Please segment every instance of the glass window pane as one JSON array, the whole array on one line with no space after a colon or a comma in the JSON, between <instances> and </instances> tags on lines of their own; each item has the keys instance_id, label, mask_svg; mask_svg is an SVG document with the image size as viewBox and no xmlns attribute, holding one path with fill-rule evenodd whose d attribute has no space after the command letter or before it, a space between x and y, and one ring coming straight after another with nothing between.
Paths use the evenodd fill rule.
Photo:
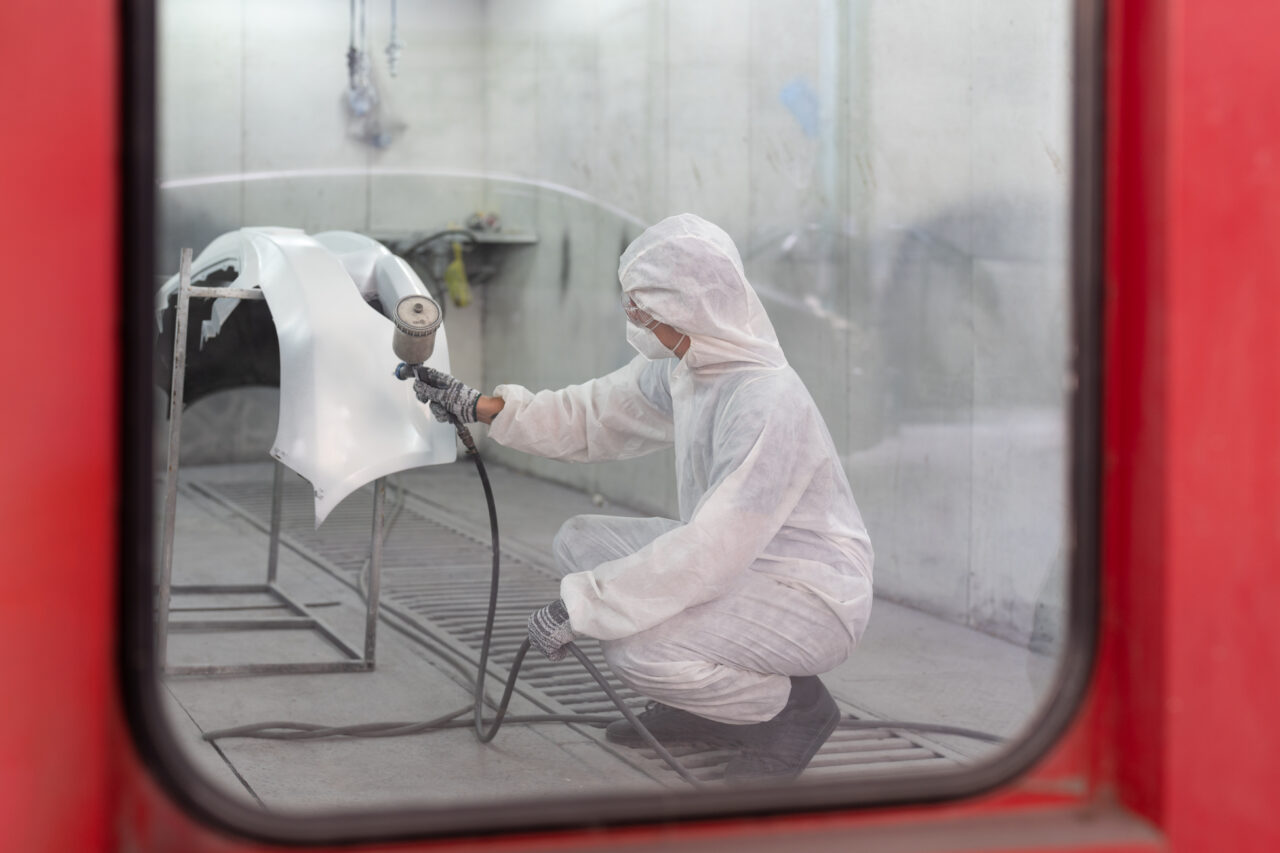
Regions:
<instances>
[{"instance_id":1,"label":"glass window pane","mask_svg":"<svg viewBox=\"0 0 1280 853\"><path fill-rule=\"evenodd\" d=\"M1070 487L1076 330L1071 260L1073 4L1001 0L392 2L271 0L245 4L157 2L156 172L155 573L161 592L158 678L173 740L203 781L247 809L327 818L411 807L419 826L456 827L510 805L526 824L568 819L587 802L594 818L677 812L859 801L876 781L944 779L1001 760L1043 715L1071 643L1074 518ZM672 747L680 770L615 724L622 714L575 658L526 657L510 713L560 719L509 723L487 744L468 727L490 593L490 519L479 473L455 436L392 372L396 305L413 295L431 297L444 317L428 362L464 385L428 388L441 406L498 420L470 426L492 484L503 548L487 692L496 704L531 615L562 597L567 607L542 612L558 642L569 637ZM431 720L444 729L395 738L364 730L288 740L209 734L265 720L329 726ZM736 783L754 783L743 800L722 797Z\"/></svg>"}]
</instances>

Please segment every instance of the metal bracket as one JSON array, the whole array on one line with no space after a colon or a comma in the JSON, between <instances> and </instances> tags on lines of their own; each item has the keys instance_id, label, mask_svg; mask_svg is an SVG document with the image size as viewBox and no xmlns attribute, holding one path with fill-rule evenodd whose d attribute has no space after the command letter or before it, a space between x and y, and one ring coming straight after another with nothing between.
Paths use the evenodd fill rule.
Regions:
<instances>
[{"instance_id":1,"label":"metal bracket","mask_svg":"<svg viewBox=\"0 0 1280 853\"><path fill-rule=\"evenodd\" d=\"M284 466L276 460L273 487L266 582L262 584L224 584L172 585L172 572L186 357L187 332L191 298L265 299L261 289L191 287L192 249L186 248L181 251L179 288L176 295L173 366L170 400L166 482L159 579L156 604L156 656L163 674L171 676L193 675L204 676L318 673L370 671L374 669L385 509L385 477L375 481L363 654L341 639L331 627L278 585L278 563L281 527ZM253 630L278 630L301 629L315 631L345 655L343 660L299 663L249 663L170 666L167 661L167 643L169 631L189 632ZM283 618L189 620L169 624L170 601L173 594L266 594L278 603L275 608L288 610L291 615Z\"/></svg>"}]
</instances>

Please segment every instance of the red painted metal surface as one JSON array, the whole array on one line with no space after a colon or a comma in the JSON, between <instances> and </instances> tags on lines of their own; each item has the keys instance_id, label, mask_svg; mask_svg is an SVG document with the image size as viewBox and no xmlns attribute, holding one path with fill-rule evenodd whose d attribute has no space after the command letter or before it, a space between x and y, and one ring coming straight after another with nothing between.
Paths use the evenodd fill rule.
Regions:
<instances>
[{"instance_id":1,"label":"red painted metal surface","mask_svg":"<svg viewBox=\"0 0 1280 853\"><path fill-rule=\"evenodd\" d=\"M1280 601L1274 570L1280 558L1280 305L1280 112L1272 107L1280 76L1280 58L1265 35L1280 24L1280 8L1268 1L1217 4L1144 2L1117 4L1114 46L1112 227L1111 238L1107 458L1110 483L1107 625L1116 645L1107 656L1116 683L1115 740L1100 740L1123 802L1161 825L1173 850L1280 850L1280 824L1273 807L1280 783L1275 722L1280 690L1270 673L1280 672L1280 634L1272 615Z\"/></svg>"},{"instance_id":2,"label":"red painted metal surface","mask_svg":"<svg viewBox=\"0 0 1280 853\"><path fill-rule=\"evenodd\" d=\"M1276 735L1280 700L1280 487L1280 104L1280 56L1273 35L1280 31L1280 4L1267 0L1212 4L1181 0L1170 34L1170 91L1166 294L1168 314L1166 357L1168 419L1166 491L1168 556L1165 571L1164 827L1180 849L1280 850L1280 736Z\"/></svg>"},{"instance_id":3,"label":"red painted metal surface","mask_svg":"<svg viewBox=\"0 0 1280 853\"><path fill-rule=\"evenodd\" d=\"M1163 816L1161 789L1164 759L1165 657L1163 653L1165 614L1167 404L1164 363L1168 308L1163 283L1166 274L1168 41L1172 10L1161 0L1113 3L1109 29L1107 239L1108 251L1105 278L1105 314L1103 583L1104 601L1101 665L1097 677L1106 704L1101 717L1107 723L1096 743L1102 779L1114 780L1123 802L1157 823Z\"/></svg>"},{"instance_id":4,"label":"red painted metal surface","mask_svg":"<svg viewBox=\"0 0 1280 853\"><path fill-rule=\"evenodd\" d=\"M15 850L98 850L106 844L110 804L106 792L109 713L114 703L111 630L116 482L116 403L115 324L117 299L115 30L111 5L95 0L48 4L28 0L0 5L0 53L4 58L0 100L5 116L0 141L0 248L4 285L0 340L0 371L6 411L0 446L0 574L0 689L3 693L0 733L0 847Z\"/></svg>"},{"instance_id":5,"label":"red painted metal surface","mask_svg":"<svg viewBox=\"0 0 1280 853\"><path fill-rule=\"evenodd\" d=\"M984 836L991 850L1280 850L1280 820L1271 806L1280 787L1275 721L1280 719L1280 631L1273 616L1280 605L1280 382L1280 108L1280 56L1271 43L1280 26L1280 7L1271 0L1128 0L1111 4L1110 58L1103 623L1098 675L1074 727L1034 773L1002 792L971 802L944 806L435 844L430 849L714 849L762 838L765 847L823 849L898 845L898 849L972 849ZM213 832L181 813L139 765L121 718L112 663L116 455L117 181L114 5L103 0L11 1L0 6L0 45L7 60L0 95L8 117L0 142L0 221L7 283L0 365L10 411L3 433L4 586L0 598L0 680L6 695L0 737L0 837L15 850L266 850ZM1075 840L1074 830L1118 803L1155 823L1163 837Z\"/></svg>"}]
</instances>

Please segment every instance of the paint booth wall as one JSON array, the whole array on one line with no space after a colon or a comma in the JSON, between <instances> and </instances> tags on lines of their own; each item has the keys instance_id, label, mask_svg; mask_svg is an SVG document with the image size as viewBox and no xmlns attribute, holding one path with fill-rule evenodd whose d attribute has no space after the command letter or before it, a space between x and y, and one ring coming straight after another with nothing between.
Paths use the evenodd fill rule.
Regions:
<instances>
[{"instance_id":1,"label":"paint booth wall","mask_svg":"<svg viewBox=\"0 0 1280 853\"><path fill-rule=\"evenodd\" d=\"M552 3L490 2L486 169L560 185L572 193L494 182L485 201L511 221L530 222L541 238L536 251L486 292L485 380L555 388L608 371L630 358L617 301L616 256L644 225L677 211L694 211L722 225L736 240L790 360L809 386L835 438L875 545L877 593L1020 642L1049 647L1059 635L1063 603L1065 476L1069 30L1067 4L982 0L851 2ZM662 514L676 513L671 456L603 465L564 465L491 448L506 463Z\"/></svg>"},{"instance_id":2,"label":"paint booth wall","mask_svg":"<svg viewBox=\"0 0 1280 853\"><path fill-rule=\"evenodd\" d=\"M349 0L256 0L241 2L160 0L158 28L158 192L156 270L162 280L176 272L182 246L199 251L218 235L243 226L292 226L312 233L339 228L380 235L426 233L463 222L483 201L484 4L463 0L399 4L398 25L405 47L395 79L388 74L384 51L391 29L388 3L370 2L367 30L384 126L392 130L392 143L383 149L366 143L344 107L351 14ZM277 390L250 388L216 393L189 406L184 417L182 458L185 465L263 459L276 433ZM482 379L479 300L448 315L452 362L458 375L478 385ZM435 264L419 274L441 273Z\"/></svg>"},{"instance_id":3,"label":"paint booth wall","mask_svg":"<svg viewBox=\"0 0 1280 853\"><path fill-rule=\"evenodd\" d=\"M489 252L470 309L452 309L447 319L457 374L473 383L560 387L614 369L630 357L617 300L616 257L645 224L686 209L716 221L734 237L791 361L810 388L832 431L875 545L877 593L1023 643L1051 648L1063 617L1066 446L1069 11L1066 4L994 0L877 0L873 2L503 2L401 3L400 24L406 48L396 80L385 75L386 8L373 4L370 22L387 119L404 125L385 150L352 139L339 99L346 87L347 2L211 4L168 0L162 3L160 258L245 223L384 232L432 230L483 209L499 213L507 227L536 233L537 244ZM486 450L511 466L658 513L676 514L671 454L622 463L569 465L521 456L488 443ZM270 393L251 408L237 392L191 407L188 419L211 423L189 439L212 459L255 453L250 424L271 421Z\"/></svg>"}]
</instances>

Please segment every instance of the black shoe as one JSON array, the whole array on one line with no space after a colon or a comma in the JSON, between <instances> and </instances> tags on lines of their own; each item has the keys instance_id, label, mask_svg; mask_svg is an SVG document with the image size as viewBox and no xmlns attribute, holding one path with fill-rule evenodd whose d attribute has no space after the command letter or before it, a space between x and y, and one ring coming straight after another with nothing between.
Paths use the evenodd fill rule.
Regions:
<instances>
[{"instance_id":1,"label":"black shoe","mask_svg":"<svg viewBox=\"0 0 1280 853\"><path fill-rule=\"evenodd\" d=\"M656 702L649 702L644 710L637 715L639 720L652 735L663 745L697 741L703 741L716 744L741 744L741 731L755 726L736 726L717 722ZM609 724L605 730L606 739L614 743L631 747L647 746L647 742L628 720L622 719Z\"/></svg>"},{"instance_id":2,"label":"black shoe","mask_svg":"<svg viewBox=\"0 0 1280 853\"><path fill-rule=\"evenodd\" d=\"M771 720L750 727L750 736L739 755L729 762L725 771L725 783L731 785L788 781L798 776L838 725L841 715L836 703L817 676L793 677L791 693L785 708Z\"/></svg>"}]
</instances>

